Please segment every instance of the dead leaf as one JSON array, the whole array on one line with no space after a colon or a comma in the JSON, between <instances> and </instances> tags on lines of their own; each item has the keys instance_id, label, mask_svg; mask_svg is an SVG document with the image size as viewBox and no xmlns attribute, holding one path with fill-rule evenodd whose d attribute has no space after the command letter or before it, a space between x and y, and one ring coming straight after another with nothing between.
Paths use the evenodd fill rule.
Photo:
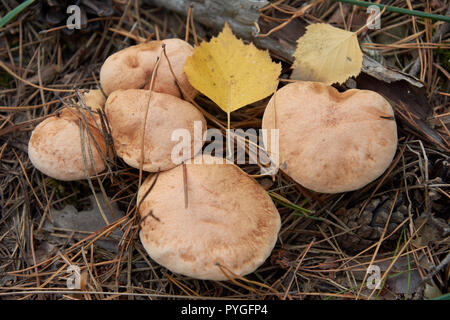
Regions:
<instances>
[{"instance_id":1,"label":"dead leaf","mask_svg":"<svg viewBox=\"0 0 450 320\"><path fill-rule=\"evenodd\" d=\"M336 28L328 24L321 23L308 26L305 34L297 40L297 48L294 54L295 60L293 66L294 69L291 78L296 80L311 81L319 81L330 85L334 83L342 83L352 76L356 76L361 72L363 57L358 41L356 33L351 32Z\"/></svg>"},{"instance_id":2,"label":"dead leaf","mask_svg":"<svg viewBox=\"0 0 450 320\"><path fill-rule=\"evenodd\" d=\"M433 281L431 285L427 283L425 285L424 294L424 298L429 299L433 299L438 297L442 295L442 293Z\"/></svg>"},{"instance_id":3,"label":"dead leaf","mask_svg":"<svg viewBox=\"0 0 450 320\"><path fill-rule=\"evenodd\" d=\"M410 128L420 133L420 137L426 139L431 142L441 149L445 149L445 145L438 133L427 124L427 119L432 113L432 108L427 98L426 89L420 82L409 76L390 68L382 66L372 59L364 57L364 62L363 71L356 79L358 89L372 90L380 94L393 103L393 106L396 111L396 117L400 118ZM374 65L373 69L370 65Z\"/></svg>"},{"instance_id":4,"label":"dead leaf","mask_svg":"<svg viewBox=\"0 0 450 320\"><path fill-rule=\"evenodd\" d=\"M412 242L416 247L423 246L427 246L435 242L443 240L448 234L448 224L442 219L431 216L427 217L424 215L416 218L414 222L416 228L422 226L418 233L417 238L413 239Z\"/></svg>"},{"instance_id":5,"label":"dead leaf","mask_svg":"<svg viewBox=\"0 0 450 320\"><path fill-rule=\"evenodd\" d=\"M30 249L29 251L26 255L26 260L29 265L34 265L35 263L38 264L46 260L54 254L56 253L57 249L54 245L47 241L42 241L39 245L35 245L34 252L34 256L33 258L33 253Z\"/></svg>"},{"instance_id":6,"label":"dead leaf","mask_svg":"<svg viewBox=\"0 0 450 320\"><path fill-rule=\"evenodd\" d=\"M53 222L47 221L45 222L43 227L44 231L55 233L61 233L63 229L66 232L72 233L81 232L80 234L76 234L70 235L75 239L86 237L86 232L95 232L105 227L106 225L99 208L101 207L109 222L111 223L123 217L124 213L118 208L116 203L104 197L101 193L96 194L100 206L96 203L94 195L89 195L89 199L92 209L79 211L72 205L66 205L63 209L59 210L53 209L52 212ZM116 252L118 240L122 236L122 232L120 229L116 229L107 237L103 237L96 241L95 245L112 252ZM113 211L110 210L110 206L106 204L109 202Z\"/></svg>"}]
</instances>

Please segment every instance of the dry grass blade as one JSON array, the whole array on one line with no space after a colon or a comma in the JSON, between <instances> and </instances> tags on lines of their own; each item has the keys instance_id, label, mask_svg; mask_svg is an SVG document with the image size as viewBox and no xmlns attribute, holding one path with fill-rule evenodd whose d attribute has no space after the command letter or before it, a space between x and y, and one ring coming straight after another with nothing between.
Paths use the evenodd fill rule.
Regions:
<instances>
[{"instance_id":1,"label":"dry grass blade","mask_svg":"<svg viewBox=\"0 0 450 320\"><path fill-rule=\"evenodd\" d=\"M145 154L144 150L146 133L147 128L146 128L148 113L149 113L150 103L152 96L152 92L154 85L154 80L156 76L158 68L160 63L162 51L163 53L165 46L163 43L163 48L161 52L156 61L154 69L151 75L149 90L149 95L148 102L146 105L145 115L143 125L141 139L141 148L139 168L139 179L138 186L140 187L142 183L142 179L143 169Z\"/></svg>"},{"instance_id":2,"label":"dry grass blade","mask_svg":"<svg viewBox=\"0 0 450 320\"><path fill-rule=\"evenodd\" d=\"M0 60L0 67L1 67L7 72L14 77L24 83L35 88L42 90L48 91L65 93L66 92L71 93L75 90L58 89L49 88L40 86L33 83L27 80L22 78L10 69L4 62Z\"/></svg>"}]
</instances>

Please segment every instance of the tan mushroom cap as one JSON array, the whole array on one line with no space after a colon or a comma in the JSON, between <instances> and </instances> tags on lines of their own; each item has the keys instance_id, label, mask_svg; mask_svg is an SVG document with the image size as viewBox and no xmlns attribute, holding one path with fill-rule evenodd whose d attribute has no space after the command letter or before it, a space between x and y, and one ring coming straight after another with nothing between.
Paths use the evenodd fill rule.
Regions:
<instances>
[{"instance_id":1,"label":"tan mushroom cap","mask_svg":"<svg viewBox=\"0 0 450 320\"><path fill-rule=\"evenodd\" d=\"M183 175L183 166L160 173L154 186L142 202L143 197L153 182L154 177L148 177L139 189L138 196L139 210L142 221L140 235L141 242L151 258L173 272L204 280L228 280L218 264L240 276L252 273L267 259L275 245L280 227L280 216L270 197L258 183L233 164L193 164L186 164L188 196L188 206L185 210ZM149 216L150 210L153 216Z\"/></svg>"},{"instance_id":2,"label":"tan mushroom cap","mask_svg":"<svg viewBox=\"0 0 450 320\"><path fill-rule=\"evenodd\" d=\"M184 65L187 57L191 55L193 51L193 47L188 43L180 39L173 38L160 41L151 41L126 48L115 53L107 58L101 68L100 75L100 81L103 89L107 95L118 89L142 89L145 83L145 89L149 89L151 75L155 67L156 61L162 50L162 44L166 44L166 52L174 73L180 85L192 99L198 93L190 84L184 71ZM177 85L164 54L161 54L161 59L154 82L153 91L157 92L166 93L178 97L183 97Z\"/></svg>"},{"instance_id":3,"label":"tan mushroom cap","mask_svg":"<svg viewBox=\"0 0 450 320\"><path fill-rule=\"evenodd\" d=\"M171 169L182 162L176 163L172 160L172 152L175 146L180 144L179 140L172 141L172 135L175 130L188 130L190 141L190 152L180 156L181 160L186 160L191 158L201 150L202 146L201 140L206 129L206 121L202 114L190 103L174 96L162 93L152 92L149 103L150 91L138 89L131 89L127 90L118 90L109 95L106 104L106 113L111 129L111 133L117 154L130 166L138 168L141 161L141 148L143 127L145 119L147 104L149 104L146 125L144 143L144 159L143 170L151 172ZM194 126L196 121L201 130L198 139L199 143L194 143Z\"/></svg>"},{"instance_id":4,"label":"tan mushroom cap","mask_svg":"<svg viewBox=\"0 0 450 320\"><path fill-rule=\"evenodd\" d=\"M103 109L106 102L106 99L101 90L95 89L93 89L83 94L83 97L85 104L93 110L96 111Z\"/></svg>"},{"instance_id":5,"label":"tan mushroom cap","mask_svg":"<svg viewBox=\"0 0 450 320\"><path fill-rule=\"evenodd\" d=\"M380 95L374 91L352 89L340 94L335 88L321 83L311 82L296 82L287 85L277 91L268 104L263 117L262 129L279 129L279 163L282 170L300 184L314 191L326 193L337 193L359 189L376 179L388 168L395 154L397 145L397 132L392 106Z\"/></svg>"},{"instance_id":6,"label":"tan mushroom cap","mask_svg":"<svg viewBox=\"0 0 450 320\"><path fill-rule=\"evenodd\" d=\"M79 122L79 118L71 111L64 109L61 114L50 117L41 122L33 131L28 146L28 154L31 161L38 170L53 178L66 181L86 179L85 166L83 159ZM86 132L84 136L85 154L89 176L102 172L106 167L105 163L101 155L96 146L96 142L103 155L106 155L106 146L102 134L93 125L89 125L89 129L92 134L93 139ZM93 150L91 158L89 149Z\"/></svg>"}]
</instances>

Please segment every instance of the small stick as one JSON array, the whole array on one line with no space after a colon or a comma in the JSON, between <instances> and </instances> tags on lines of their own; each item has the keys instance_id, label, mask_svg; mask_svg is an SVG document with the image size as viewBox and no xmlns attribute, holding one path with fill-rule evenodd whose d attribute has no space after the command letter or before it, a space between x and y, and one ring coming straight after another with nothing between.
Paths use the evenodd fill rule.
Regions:
<instances>
[{"instance_id":1,"label":"small stick","mask_svg":"<svg viewBox=\"0 0 450 320\"><path fill-rule=\"evenodd\" d=\"M441 263L436 267L434 267L432 268L430 273L421 281L420 285L422 285L426 283L430 283L430 280L447 265L450 261L450 253L447 254L447 255Z\"/></svg>"},{"instance_id":2,"label":"small stick","mask_svg":"<svg viewBox=\"0 0 450 320\"><path fill-rule=\"evenodd\" d=\"M35 88L42 90L54 92L65 92L72 93L76 90L66 89L57 89L40 86L33 83L25 79L24 79L18 75L7 66L4 62L0 60L0 67L2 68L8 73L15 78L24 83Z\"/></svg>"},{"instance_id":3,"label":"small stick","mask_svg":"<svg viewBox=\"0 0 450 320\"><path fill-rule=\"evenodd\" d=\"M182 165L183 167L183 177L184 193L185 209L189 208L188 207L188 194L187 177L187 169L186 164L184 161Z\"/></svg>"},{"instance_id":4,"label":"small stick","mask_svg":"<svg viewBox=\"0 0 450 320\"><path fill-rule=\"evenodd\" d=\"M260 34L257 36L261 38L268 37L273 33L283 28L293 20L296 18L303 16L309 9L324 1L322 0L316 0L316 1L307 5L306 5L293 13L291 17L281 24L276 27L273 28L266 33L264 34Z\"/></svg>"},{"instance_id":5,"label":"small stick","mask_svg":"<svg viewBox=\"0 0 450 320\"><path fill-rule=\"evenodd\" d=\"M190 19L192 12L192 6L193 8L192 2L190 6L189 6L186 22L186 28L185 37L185 41L188 42L189 38L189 33Z\"/></svg>"},{"instance_id":6,"label":"small stick","mask_svg":"<svg viewBox=\"0 0 450 320\"><path fill-rule=\"evenodd\" d=\"M156 40L159 41L160 41L160 39L159 28L157 24L155 24L155 28Z\"/></svg>"},{"instance_id":7,"label":"small stick","mask_svg":"<svg viewBox=\"0 0 450 320\"><path fill-rule=\"evenodd\" d=\"M142 178L144 161L144 147L145 135L145 131L147 120L149 110L149 106L151 99L152 95L152 91L154 84L155 77L158 69L161 58L161 52L160 54L157 58L157 59L154 70L153 69L149 90L149 97L148 102L146 106L144 121L142 132L141 147L140 161L139 170L139 179L138 186L140 187L142 182ZM164 51L165 45L165 44L162 45Z\"/></svg>"},{"instance_id":8,"label":"small stick","mask_svg":"<svg viewBox=\"0 0 450 320\"><path fill-rule=\"evenodd\" d=\"M146 198L150 192L151 192L155 185L160 173L160 169L158 167L158 171L156 173L155 178L149 188L145 193L141 199L138 203L137 206L136 211L139 213L140 206L142 203Z\"/></svg>"},{"instance_id":9,"label":"small stick","mask_svg":"<svg viewBox=\"0 0 450 320\"><path fill-rule=\"evenodd\" d=\"M198 46L199 45L196 31L194 21L193 12L190 17L191 22L191 26L193 31L194 40L195 46ZM193 9L193 5L191 2L191 6Z\"/></svg>"},{"instance_id":10,"label":"small stick","mask_svg":"<svg viewBox=\"0 0 450 320\"><path fill-rule=\"evenodd\" d=\"M101 92L105 98L106 99L108 98L108 94L107 96L101 84L98 80L97 77L96 77L94 72L91 73L93 77L96 84Z\"/></svg>"}]
</instances>

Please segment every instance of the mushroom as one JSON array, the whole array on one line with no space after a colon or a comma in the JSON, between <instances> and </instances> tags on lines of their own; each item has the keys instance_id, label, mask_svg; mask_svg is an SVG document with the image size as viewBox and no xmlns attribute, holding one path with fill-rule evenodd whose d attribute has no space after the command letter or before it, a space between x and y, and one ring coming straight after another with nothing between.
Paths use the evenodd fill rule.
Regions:
<instances>
[{"instance_id":1,"label":"mushroom","mask_svg":"<svg viewBox=\"0 0 450 320\"><path fill-rule=\"evenodd\" d=\"M89 132L84 133L85 158L83 158L80 129L80 123L81 115L76 113L76 111L65 108L60 114L52 116L44 120L33 130L28 146L28 154L32 163L38 170L55 179L67 181L85 179L87 171L90 176L104 171L106 167L104 159L106 152L106 146L103 135L97 128L92 117L86 114Z\"/></svg>"},{"instance_id":2,"label":"mushroom","mask_svg":"<svg viewBox=\"0 0 450 320\"><path fill-rule=\"evenodd\" d=\"M199 279L210 280L227 280L226 272L232 279L235 275L242 276L253 272L267 259L275 245L280 227L280 216L271 199L260 185L235 165L228 162L222 162L220 158L199 155L194 159L193 163L175 167L158 175L154 186L149 190L155 179L155 175L147 177L138 192L138 206L141 219L140 239L145 249L152 259L173 272ZM187 187L187 207L185 201L184 190L185 182ZM184 182L184 173L186 173L186 181Z\"/></svg>"},{"instance_id":3,"label":"mushroom","mask_svg":"<svg viewBox=\"0 0 450 320\"><path fill-rule=\"evenodd\" d=\"M102 90L94 89L96 90L90 90L87 92L83 93L83 98L86 105L91 108L91 110L95 111L102 110L104 107L106 101L106 97L104 95L101 91Z\"/></svg>"},{"instance_id":4,"label":"mushroom","mask_svg":"<svg viewBox=\"0 0 450 320\"><path fill-rule=\"evenodd\" d=\"M111 133L117 154L129 165L136 168L140 168L141 158L141 150L144 146L143 171L154 172L161 170L167 170L174 167L183 161L191 158L202 149L203 134L206 128L206 120L198 109L188 102L169 94L153 92L141 89L129 89L127 90L117 90L108 96L105 108L107 117L111 128ZM190 150L183 150L178 163L173 161L172 152L175 146L180 143L172 140L172 135L177 130L187 130ZM201 132L194 132L196 123ZM142 134L145 130L144 143L142 147ZM143 131L144 121L146 121L146 127ZM148 108L147 121L146 119L147 104ZM198 139L194 139L195 133Z\"/></svg>"},{"instance_id":5,"label":"mushroom","mask_svg":"<svg viewBox=\"0 0 450 320\"><path fill-rule=\"evenodd\" d=\"M389 102L376 92L365 90L353 89L340 93L334 88L323 83L298 81L285 86L277 91L269 102L263 117L262 127L269 131L264 143L270 152L278 152L268 144L271 129L279 129L279 162L281 170L301 185L315 191L325 193L337 193L359 189L376 179L388 168L395 154L397 145L397 133L393 110Z\"/></svg>"},{"instance_id":6,"label":"mushroom","mask_svg":"<svg viewBox=\"0 0 450 320\"><path fill-rule=\"evenodd\" d=\"M136 89L149 88L151 75L155 68L158 56L160 56L161 60L158 67L152 91L170 94L176 97L183 97L182 91L178 88L178 84L190 98L194 98L197 92L190 84L184 71L184 65L187 57L191 55L193 51L193 47L183 40L174 38L160 41L151 41L126 48L115 53L108 57L102 66L100 72L100 81L103 89L107 95L118 89ZM166 53L178 82L177 84L170 69L166 58L162 52L162 44L166 44Z\"/></svg>"}]
</instances>

